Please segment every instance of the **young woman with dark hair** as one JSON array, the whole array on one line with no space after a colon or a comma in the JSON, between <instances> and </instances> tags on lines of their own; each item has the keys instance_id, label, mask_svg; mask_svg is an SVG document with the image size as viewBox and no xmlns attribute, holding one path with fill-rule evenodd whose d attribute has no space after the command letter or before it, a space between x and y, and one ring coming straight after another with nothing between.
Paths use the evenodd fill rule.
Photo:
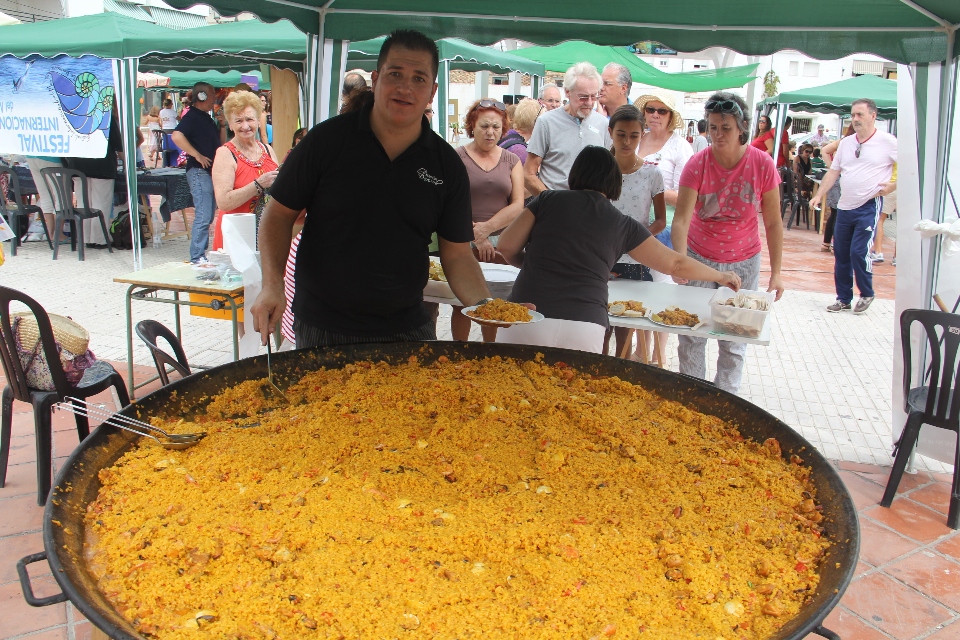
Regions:
<instances>
[{"instance_id":1,"label":"young woman with dark hair","mask_svg":"<svg viewBox=\"0 0 960 640\"><path fill-rule=\"evenodd\" d=\"M663 176L655 165L646 162L636 153L643 134L643 115L637 107L627 104L618 108L610 117L609 130L613 144L612 151L622 174L622 193L611 203L621 212L637 221L655 236L666 228L666 208ZM649 267L641 264L625 253L617 261L612 270L612 274L620 278L653 282ZM616 354L622 353L625 342L629 334L629 328L617 327L614 331L616 338ZM644 340L649 343L649 334L643 334ZM635 358L645 361L638 353Z\"/></svg>"},{"instance_id":2,"label":"young woman with dark hair","mask_svg":"<svg viewBox=\"0 0 960 640\"><path fill-rule=\"evenodd\" d=\"M581 151L571 168L569 179L570 190L547 190L531 201L516 220L501 234L498 249L508 262L521 269L510 297L512 301L532 302L545 318L560 321L499 330L497 341L545 344L535 333L554 334L572 327L581 338L563 345L600 353L604 334L608 327L607 304L609 275L618 258L626 252L636 260L670 275L713 281L735 289L739 288L739 278L731 272L722 273L670 250L656 240L644 226L619 212L609 201L620 196L622 184L621 171L614 156L603 147L589 146ZM519 336L520 331L534 335Z\"/></svg>"}]
</instances>

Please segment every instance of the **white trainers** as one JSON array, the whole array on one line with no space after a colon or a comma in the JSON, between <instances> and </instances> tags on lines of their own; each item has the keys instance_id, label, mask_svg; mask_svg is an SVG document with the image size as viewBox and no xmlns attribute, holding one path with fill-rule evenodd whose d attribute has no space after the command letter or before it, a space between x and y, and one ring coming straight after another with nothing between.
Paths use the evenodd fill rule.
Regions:
<instances>
[{"instance_id":1,"label":"white trainers","mask_svg":"<svg viewBox=\"0 0 960 640\"><path fill-rule=\"evenodd\" d=\"M878 252L880 253L871 253L870 256L873 262L879 263L883 263L884 261L884 256L882 252Z\"/></svg>"}]
</instances>

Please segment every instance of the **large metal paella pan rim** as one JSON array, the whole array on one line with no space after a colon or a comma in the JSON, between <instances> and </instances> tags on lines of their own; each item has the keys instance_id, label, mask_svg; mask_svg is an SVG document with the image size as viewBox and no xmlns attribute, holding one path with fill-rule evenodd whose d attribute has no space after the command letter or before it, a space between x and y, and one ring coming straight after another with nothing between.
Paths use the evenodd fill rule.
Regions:
<instances>
[{"instance_id":1,"label":"large metal paella pan rim","mask_svg":"<svg viewBox=\"0 0 960 640\"><path fill-rule=\"evenodd\" d=\"M368 345L278 353L273 356L274 374L281 387L320 367L339 368L351 362L367 360L400 363L415 355L428 363L443 355L455 360L497 356L528 360L541 353L545 364L564 362L593 375L616 376L641 385L665 398L676 401L734 424L744 436L760 441L768 437L778 437L785 458L796 452L810 466L819 501L823 506L825 532L835 544L820 569L820 588L813 602L769 640L799 640L815 629L837 604L853 576L859 552L859 530L855 506L836 470L801 436L767 412L734 395L718 390L706 382L660 369L620 359L564 349L499 344L434 342ZM115 462L137 440L134 435L110 429L98 429L73 452L58 475L44 513L43 536L45 550L52 572L64 593L92 623L117 640L133 640L142 638L99 592L83 557L83 522L86 506L95 498L100 486L96 471ZM141 419L153 415L171 416L202 409L217 392L244 380L266 377L266 358L262 356L223 365L185 378L152 393L124 409L123 414Z\"/></svg>"}]
</instances>

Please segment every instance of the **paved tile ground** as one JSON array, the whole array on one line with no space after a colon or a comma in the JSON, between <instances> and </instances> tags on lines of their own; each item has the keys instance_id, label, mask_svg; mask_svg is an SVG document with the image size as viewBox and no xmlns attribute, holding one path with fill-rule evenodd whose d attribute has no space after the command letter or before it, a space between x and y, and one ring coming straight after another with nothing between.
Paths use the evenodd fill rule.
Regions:
<instances>
[{"instance_id":1,"label":"paved tile ground","mask_svg":"<svg viewBox=\"0 0 960 640\"><path fill-rule=\"evenodd\" d=\"M904 476L900 496L890 511L877 506L888 471L892 427L890 413L894 319L893 290L894 266L877 265L877 300L866 315L828 314L824 307L832 301L832 256L819 250L819 239L814 232L796 229L786 233L784 275L788 290L773 316L770 347L749 347L741 395L789 423L839 467L861 515L862 551L858 576L827 623L845 639L960 639L960 536L944 526L952 467L920 457L920 473ZM91 331L91 347L100 358L111 360L125 372L126 346L123 300L125 285L113 283L112 277L132 271L131 252L91 251L83 264L68 252L54 263L46 246L33 242L0 268L0 283L26 291L52 312L69 315ZM15 404L14 437L6 488L0 490L0 559L0 638L85 638L91 627L69 603L36 610L24 605L12 566L17 558L40 549L41 510L37 507L32 418L27 405ZM228 323L184 315L184 344L191 364L212 366L231 360ZM145 267L187 258L188 242L185 237L143 250ZM69 415L58 413L55 418L55 467L60 464L78 441ZM173 326L170 306L136 302L133 322L152 317ZM154 373L147 350L135 342L134 359L139 380ZM449 339L449 307L441 307L439 338ZM675 337L668 342L668 368L677 370ZM43 583L44 566L38 564L32 573ZM893 255L890 236L884 253ZM114 401L105 394L101 400L108 404ZM709 352L715 362L715 342ZM470 339L480 339L475 328Z\"/></svg>"}]
</instances>

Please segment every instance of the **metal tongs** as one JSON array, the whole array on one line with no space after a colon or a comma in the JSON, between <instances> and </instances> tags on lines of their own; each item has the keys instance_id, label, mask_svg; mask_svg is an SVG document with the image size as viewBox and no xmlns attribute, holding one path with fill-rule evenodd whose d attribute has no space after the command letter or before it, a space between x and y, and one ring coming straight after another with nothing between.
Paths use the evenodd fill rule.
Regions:
<instances>
[{"instance_id":1,"label":"metal tongs","mask_svg":"<svg viewBox=\"0 0 960 640\"><path fill-rule=\"evenodd\" d=\"M198 443L207 434L203 432L197 433L172 434L143 421L137 420L117 413L113 413L80 399L72 397L66 397L64 402L59 403L54 406L88 418L100 419L103 423L153 439L165 448L177 450L185 449Z\"/></svg>"},{"instance_id":2,"label":"metal tongs","mask_svg":"<svg viewBox=\"0 0 960 640\"><path fill-rule=\"evenodd\" d=\"M267 349L267 364L268 374L267 381L269 385L268 390L275 396L281 399L286 403L289 404L290 402L283 391L276 385L273 379L271 360L272 351L271 340L272 336L268 336L266 345Z\"/></svg>"}]
</instances>

